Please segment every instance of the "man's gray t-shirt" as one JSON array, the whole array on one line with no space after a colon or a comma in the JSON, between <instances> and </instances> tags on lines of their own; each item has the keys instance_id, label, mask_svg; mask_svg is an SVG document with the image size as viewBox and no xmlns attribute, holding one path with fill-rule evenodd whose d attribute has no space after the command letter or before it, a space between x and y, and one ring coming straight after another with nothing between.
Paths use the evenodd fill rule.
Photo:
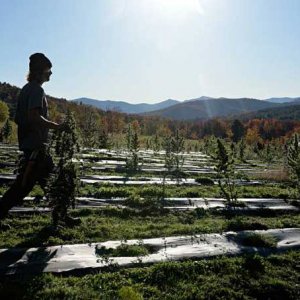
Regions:
<instances>
[{"instance_id":1,"label":"man's gray t-shirt","mask_svg":"<svg viewBox=\"0 0 300 300\"><path fill-rule=\"evenodd\" d=\"M28 116L31 109L38 108L41 116L48 118L48 106L44 91L42 87L38 83L34 82L28 82L22 89L19 95L16 112L15 121L18 126L18 132L19 150L33 150L41 148L47 143L48 137L48 129L41 126L41 125L29 120Z\"/></svg>"}]
</instances>

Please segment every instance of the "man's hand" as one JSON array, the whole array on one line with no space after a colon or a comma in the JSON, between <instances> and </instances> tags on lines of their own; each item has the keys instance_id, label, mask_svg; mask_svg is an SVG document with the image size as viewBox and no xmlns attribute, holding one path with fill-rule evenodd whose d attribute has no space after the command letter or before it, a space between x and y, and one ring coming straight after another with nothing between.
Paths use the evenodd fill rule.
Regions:
<instances>
[{"instance_id":1,"label":"man's hand","mask_svg":"<svg viewBox=\"0 0 300 300\"><path fill-rule=\"evenodd\" d=\"M51 121L47 119L41 115L40 114L39 108L34 108L29 111L29 121L33 124L37 126L41 126L45 128L56 130L65 130L64 128L66 127L64 123L60 124Z\"/></svg>"}]
</instances>

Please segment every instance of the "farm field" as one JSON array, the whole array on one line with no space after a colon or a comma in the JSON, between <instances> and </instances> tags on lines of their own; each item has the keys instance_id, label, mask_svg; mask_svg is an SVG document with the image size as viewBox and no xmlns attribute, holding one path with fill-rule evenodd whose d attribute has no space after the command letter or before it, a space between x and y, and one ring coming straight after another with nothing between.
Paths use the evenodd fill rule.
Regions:
<instances>
[{"instance_id":1,"label":"farm field","mask_svg":"<svg viewBox=\"0 0 300 300\"><path fill-rule=\"evenodd\" d=\"M251 0L109 0L21 1L1 0L1 15L0 113L0 300L210 300L300 300L300 38L300 0L273 1Z\"/></svg>"},{"instance_id":2,"label":"farm field","mask_svg":"<svg viewBox=\"0 0 300 300\"><path fill-rule=\"evenodd\" d=\"M24 294L26 298L104 299L298 299L300 295L299 277L300 273L300 219L297 189L283 173L283 162L279 160L267 163L258 159L251 159L236 162L234 167L236 176L233 180L237 194L237 201L232 204L221 194L215 159L210 155L194 151L181 153L182 164L180 176L166 176L164 151L139 150L139 170L130 173L126 168L126 161L130 154L124 150L84 149L73 159L79 170L79 188L76 206L70 214L83 220L80 226L53 230L51 223L50 206L41 189L37 186L25 200L23 205L13 208L6 222L12 228L0 233L0 294L12 299ZM0 195L4 192L15 176L13 172L18 154L17 147L0 144Z\"/></svg>"}]
</instances>

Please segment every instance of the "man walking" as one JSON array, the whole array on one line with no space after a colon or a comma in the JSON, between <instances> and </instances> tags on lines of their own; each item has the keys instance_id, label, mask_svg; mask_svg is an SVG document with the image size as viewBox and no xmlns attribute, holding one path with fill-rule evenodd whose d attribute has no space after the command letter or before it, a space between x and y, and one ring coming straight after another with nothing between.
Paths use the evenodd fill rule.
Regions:
<instances>
[{"instance_id":1,"label":"man walking","mask_svg":"<svg viewBox=\"0 0 300 300\"><path fill-rule=\"evenodd\" d=\"M38 183L44 188L50 173L54 167L52 159L47 150L48 134L49 129L60 130L65 130L64 124L58 124L48 120L48 103L42 85L46 82L50 80L52 64L48 58L42 53L36 53L30 56L29 71L27 78L28 83L23 87L19 95L16 112L15 121L18 126L18 136L19 148L23 153L19 163L17 178L0 200L0 228L5 229L6 226L1 222L7 215L9 210L14 206L22 203L24 198L30 193L36 183ZM76 225L79 220L67 216L64 221L66 225Z\"/></svg>"}]
</instances>

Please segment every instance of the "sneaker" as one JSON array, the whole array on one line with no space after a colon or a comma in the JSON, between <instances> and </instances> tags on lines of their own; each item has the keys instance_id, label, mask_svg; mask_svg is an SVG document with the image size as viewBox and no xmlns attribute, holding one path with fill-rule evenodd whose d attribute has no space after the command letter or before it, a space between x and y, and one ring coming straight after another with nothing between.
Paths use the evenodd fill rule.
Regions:
<instances>
[{"instance_id":1,"label":"sneaker","mask_svg":"<svg viewBox=\"0 0 300 300\"><path fill-rule=\"evenodd\" d=\"M81 218L73 218L69 216L66 216L65 220L64 221L66 225L66 226L71 227L80 225L83 222L79 219Z\"/></svg>"}]
</instances>

